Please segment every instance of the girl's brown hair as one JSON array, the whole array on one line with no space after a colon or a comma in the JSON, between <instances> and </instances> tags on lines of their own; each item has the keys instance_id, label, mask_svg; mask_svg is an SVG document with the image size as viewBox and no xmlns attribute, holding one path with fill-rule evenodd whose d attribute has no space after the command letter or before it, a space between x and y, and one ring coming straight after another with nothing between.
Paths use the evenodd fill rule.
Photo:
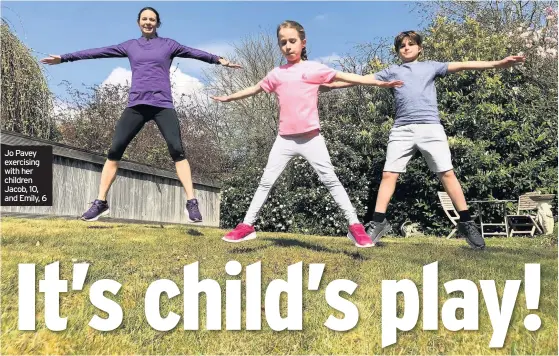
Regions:
<instances>
[{"instance_id":1,"label":"girl's brown hair","mask_svg":"<svg viewBox=\"0 0 559 356\"><path fill-rule=\"evenodd\" d=\"M302 25L295 21L287 20L278 25L277 30L277 36L279 40L279 33L282 28L291 28L296 29L299 35L299 37L301 41L305 39L306 38L305 31ZM301 60L308 60L307 55L306 47L303 47L301 55Z\"/></svg>"}]
</instances>

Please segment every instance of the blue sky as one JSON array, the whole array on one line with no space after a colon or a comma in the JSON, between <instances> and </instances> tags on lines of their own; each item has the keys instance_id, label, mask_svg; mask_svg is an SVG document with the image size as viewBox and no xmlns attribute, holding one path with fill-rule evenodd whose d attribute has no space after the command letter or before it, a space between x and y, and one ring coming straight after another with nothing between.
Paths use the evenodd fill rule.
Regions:
<instances>
[{"instance_id":1,"label":"blue sky","mask_svg":"<svg viewBox=\"0 0 559 356\"><path fill-rule=\"evenodd\" d=\"M37 58L46 57L42 53L59 54L120 43L140 36L136 21L138 11L145 6L153 6L159 11L163 25L159 31L160 36L172 38L184 45L205 50L220 55L229 50L231 44L263 30L273 32L278 23L290 18L301 23L306 28L308 45L311 59L345 54L351 52L356 44L368 42L377 37L392 37L401 31L418 28L421 22L416 12L411 11L413 3L405 2L243 2L137 2L133 1L121 2L102 1L98 2L24 2L2 1L2 17L8 20L18 36L26 45L34 50ZM97 59L63 64L46 68L50 87L57 96L65 97L65 89L58 84L67 79L74 86L100 84L109 78L114 79L125 75L130 66L127 59ZM207 64L193 60L180 61L180 68L184 78L195 81L201 77L200 72Z\"/></svg>"}]
</instances>

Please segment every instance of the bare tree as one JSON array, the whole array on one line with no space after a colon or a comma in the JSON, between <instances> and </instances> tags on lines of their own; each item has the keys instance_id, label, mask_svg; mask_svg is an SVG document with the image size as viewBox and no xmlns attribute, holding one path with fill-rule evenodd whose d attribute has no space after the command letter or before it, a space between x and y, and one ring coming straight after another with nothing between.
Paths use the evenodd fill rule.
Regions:
<instances>
[{"instance_id":1,"label":"bare tree","mask_svg":"<svg viewBox=\"0 0 559 356\"><path fill-rule=\"evenodd\" d=\"M84 90L73 89L69 85L67 89L70 96L67 109L60 112L57 119L64 143L86 149L95 152L106 154L111 145L115 127L127 103L129 87L124 85L105 85L89 87ZM200 125L196 118L196 107L188 97L184 97L174 102L180 124L182 141L193 172L193 176L214 177L221 171L224 160L223 153L210 130L212 125ZM156 124L152 121L147 123L138 135L134 138L125 152L123 158L157 167L175 170L174 164L169 155L167 146Z\"/></svg>"},{"instance_id":2,"label":"bare tree","mask_svg":"<svg viewBox=\"0 0 559 356\"><path fill-rule=\"evenodd\" d=\"M266 76L269 71L285 62L285 58L281 55L275 35L263 33L243 39L238 44L234 44L234 53L228 55L231 59L243 65L243 70L233 71L226 68L215 67L206 72L207 87L203 96L197 96L195 103L196 108L195 112L199 124L208 126L208 131L212 133L221 148L227 152L230 158L230 170L238 162L247 158L254 159L259 162L264 162L268 157L261 152L268 152L277 134L278 122L278 108L275 96L262 94L249 98L224 104L218 104L209 99L209 95L227 95L256 84Z\"/></svg>"}]
</instances>

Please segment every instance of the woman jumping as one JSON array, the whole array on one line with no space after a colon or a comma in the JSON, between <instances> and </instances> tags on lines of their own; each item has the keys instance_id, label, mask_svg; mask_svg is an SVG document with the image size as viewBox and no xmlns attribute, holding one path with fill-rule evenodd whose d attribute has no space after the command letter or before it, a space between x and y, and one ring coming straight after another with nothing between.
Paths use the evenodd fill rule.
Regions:
<instances>
[{"instance_id":1,"label":"woman jumping","mask_svg":"<svg viewBox=\"0 0 559 356\"><path fill-rule=\"evenodd\" d=\"M189 222L201 222L202 218L194 192L189 163L186 159L181 139L178 117L174 108L171 90L170 75L170 67L174 57L191 58L214 64L219 64L232 68L240 68L239 64L234 64L223 58L200 50L184 46L171 39L158 36L157 31L161 24L160 17L157 11L150 7L145 7L139 12L137 22L142 34L140 38L127 41L117 45L80 51L59 56L55 54L41 60L42 63L51 65L87 59L123 57L129 57L132 75L128 104L117 123L111 146L102 172L98 198L93 202L91 207L80 218L86 221L94 221L109 212L109 206L106 200L107 194L116 176L118 165L127 146L147 122L154 120L166 141L170 155L175 163L178 177L184 188L187 197L186 210Z\"/></svg>"}]
</instances>

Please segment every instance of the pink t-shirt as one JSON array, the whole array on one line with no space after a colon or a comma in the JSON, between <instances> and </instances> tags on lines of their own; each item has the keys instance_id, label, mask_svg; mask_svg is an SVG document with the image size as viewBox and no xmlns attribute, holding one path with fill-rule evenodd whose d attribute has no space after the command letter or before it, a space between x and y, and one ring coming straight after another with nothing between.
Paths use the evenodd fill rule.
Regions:
<instances>
[{"instance_id":1,"label":"pink t-shirt","mask_svg":"<svg viewBox=\"0 0 559 356\"><path fill-rule=\"evenodd\" d=\"M336 74L336 71L323 64L312 61L302 61L296 64L288 64L275 68L267 74L260 84L263 90L269 93L274 92L278 98L280 110L279 121L279 135L290 135L303 133L315 130L320 128L317 104L318 104L318 89L321 84L331 82Z\"/></svg>"}]
</instances>

